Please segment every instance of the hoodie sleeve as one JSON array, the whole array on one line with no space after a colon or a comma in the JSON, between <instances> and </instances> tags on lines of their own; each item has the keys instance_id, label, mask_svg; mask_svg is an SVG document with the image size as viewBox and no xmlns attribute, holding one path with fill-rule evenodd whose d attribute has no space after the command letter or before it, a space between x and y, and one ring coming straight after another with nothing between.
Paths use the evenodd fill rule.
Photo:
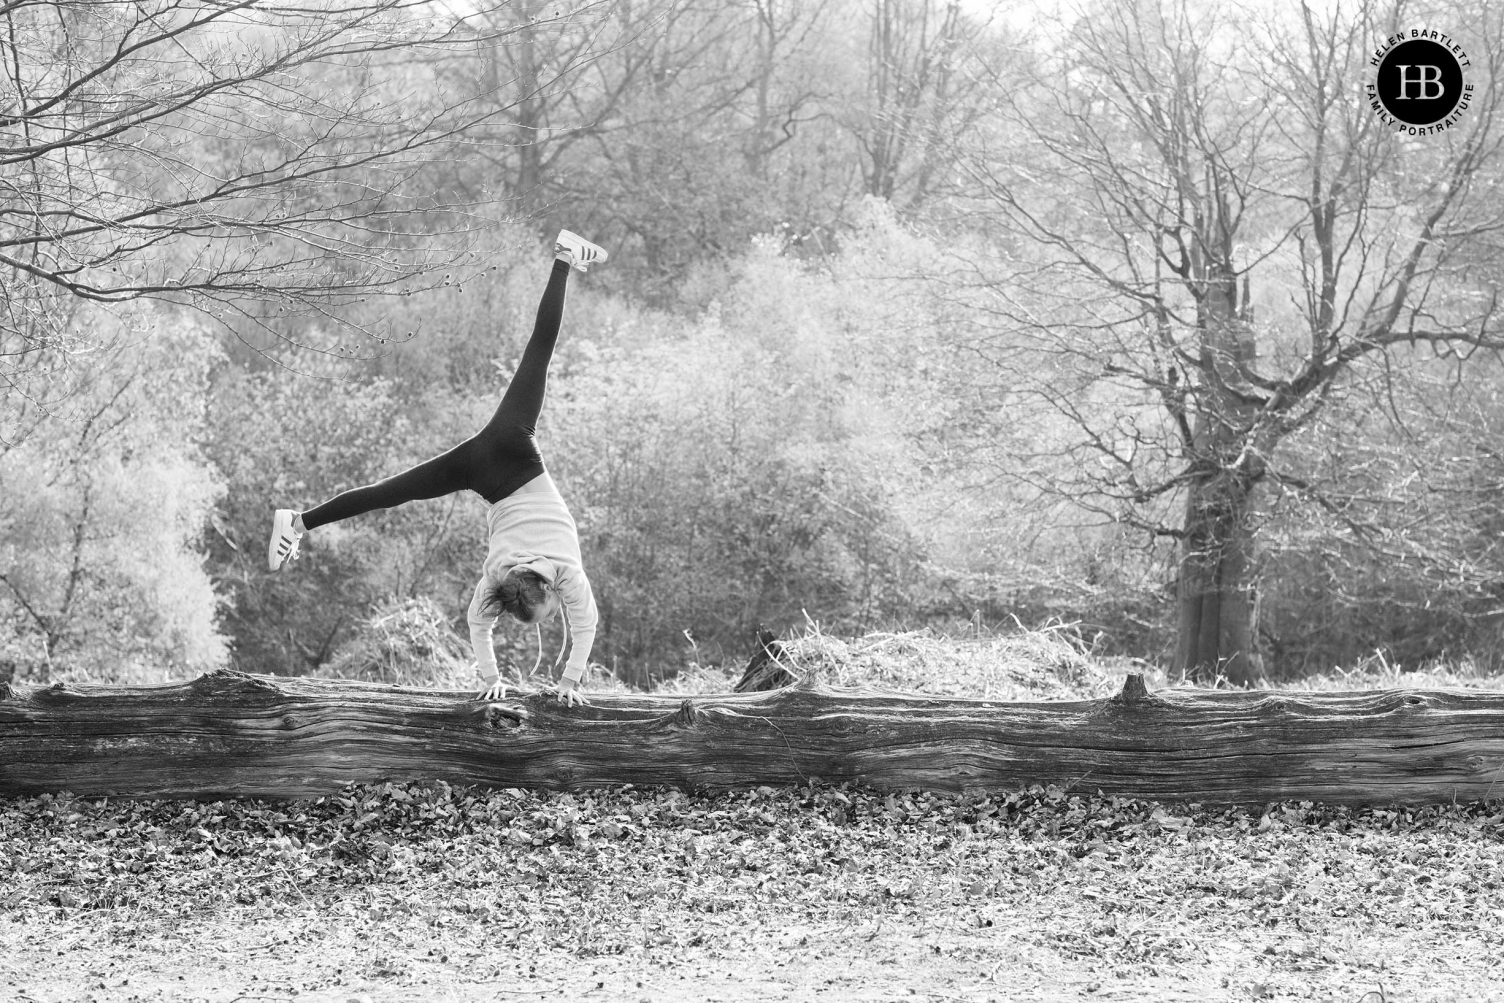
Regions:
<instances>
[{"instance_id":1,"label":"hoodie sleeve","mask_svg":"<svg viewBox=\"0 0 1504 1003\"><path fill-rule=\"evenodd\" d=\"M589 581L583 571L562 574L556 585L567 617L572 647L565 668L564 677L577 683L583 677L593 645L598 621L598 612Z\"/></svg>"},{"instance_id":2,"label":"hoodie sleeve","mask_svg":"<svg viewBox=\"0 0 1504 1003\"><path fill-rule=\"evenodd\" d=\"M486 580L483 576L477 585L467 615L471 642L478 670L483 679L488 683L494 680L498 674L497 664L492 641L493 631L497 616L485 616L481 609L485 599Z\"/></svg>"}]
</instances>

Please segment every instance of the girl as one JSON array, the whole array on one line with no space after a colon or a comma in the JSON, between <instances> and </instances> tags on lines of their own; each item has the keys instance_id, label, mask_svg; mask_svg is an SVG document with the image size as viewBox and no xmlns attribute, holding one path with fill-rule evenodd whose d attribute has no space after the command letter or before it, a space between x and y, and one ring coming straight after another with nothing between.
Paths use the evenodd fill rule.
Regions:
<instances>
[{"instance_id":1,"label":"girl","mask_svg":"<svg viewBox=\"0 0 1504 1003\"><path fill-rule=\"evenodd\" d=\"M542 624L562 608L572 647L557 695L570 705L584 702L578 690L594 640L598 614L589 582L583 570L576 525L545 466L534 435L544 398L548 369L561 323L569 271L607 260L607 251L565 229L557 237L553 269L537 312L535 327L509 387L490 421L479 433L446 452L393 477L344 492L308 511L276 509L268 553L270 568L275 571L297 556L302 534L332 522L414 500L436 498L469 488L491 504L488 511L489 547L467 616L477 665L485 684L480 698L490 700L504 696L492 644L493 625L503 610L524 624Z\"/></svg>"}]
</instances>

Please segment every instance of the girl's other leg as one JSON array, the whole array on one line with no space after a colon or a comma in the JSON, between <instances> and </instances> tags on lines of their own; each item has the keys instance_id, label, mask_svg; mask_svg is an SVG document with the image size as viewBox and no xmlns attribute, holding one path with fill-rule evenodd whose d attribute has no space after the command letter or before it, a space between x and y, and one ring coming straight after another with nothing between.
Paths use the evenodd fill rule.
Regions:
<instances>
[{"instance_id":1,"label":"girl's other leg","mask_svg":"<svg viewBox=\"0 0 1504 1003\"><path fill-rule=\"evenodd\" d=\"M473 437L453 448L400 473L374 483L348 490L302 514L303 527L308 530L375 510L396 507L411 501L437 498L469 488L475 467L475 441Z\"/></svg>"},{"instance_id":2,"label":"girl's other leg","mask_svg":"<svg viewBox=\"0 0 1504 1003\"><path fill-rule=\"evenodd\" d=\"M298 559L298 543L302 534L317 527L375 510L395 507L410 501L441 497L470 487L478 465L476 439L472 437L454 448L398 474L375 483L348 490L317 506L300 514L292 510L276 509L268 554L270 568L277 571L286 561Z\"/></svg>"}]
</instances>

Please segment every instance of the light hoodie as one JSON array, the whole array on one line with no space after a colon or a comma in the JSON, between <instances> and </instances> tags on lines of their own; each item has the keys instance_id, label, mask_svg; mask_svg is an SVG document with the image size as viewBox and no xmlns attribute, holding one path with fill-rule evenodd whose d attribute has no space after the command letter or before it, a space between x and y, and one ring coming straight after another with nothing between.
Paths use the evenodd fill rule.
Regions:
<instances>
[{"instance_id":1,"label":"light hoodie","mask_svg":"<svg viewBox=\"0 0 1504 1003\"><path fill-rule=\"evenodd\" d=\"M488 553L467 616L472 644L479 672L488 684L499 674L491 637L497 617L481 612L490 583L499 583L512 568L520 567L537 572L560 596L572 644L563 676L577 684L583 676L596 633L598 614L591 587L582 567L577 527L551 477L545 471L490 507L487 514L489 537Z\"/></svg>"}]
</instances>

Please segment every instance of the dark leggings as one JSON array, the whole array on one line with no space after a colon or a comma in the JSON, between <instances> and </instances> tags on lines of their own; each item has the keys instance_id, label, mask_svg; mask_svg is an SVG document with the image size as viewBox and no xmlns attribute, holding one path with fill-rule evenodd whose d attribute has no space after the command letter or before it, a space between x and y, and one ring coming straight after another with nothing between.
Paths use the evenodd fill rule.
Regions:
<instances>
[{"instance_id":1,"label":"dark leggings","mask_svg":"<svg viewBox=\"0 0 1504 1003\"><path fill-rule=\"evenodd\" d=\"M479 433L442 454L379 482L349 490L301 514L306 530L378 509L394 507L413 500L437 498L469 488L493 504L544 472L543 460L534 435L545 394L548 370L562 320L570 265L556 260L537 312L535 327L514 376L493 416Z\"/></svg>"}]
</instances>

